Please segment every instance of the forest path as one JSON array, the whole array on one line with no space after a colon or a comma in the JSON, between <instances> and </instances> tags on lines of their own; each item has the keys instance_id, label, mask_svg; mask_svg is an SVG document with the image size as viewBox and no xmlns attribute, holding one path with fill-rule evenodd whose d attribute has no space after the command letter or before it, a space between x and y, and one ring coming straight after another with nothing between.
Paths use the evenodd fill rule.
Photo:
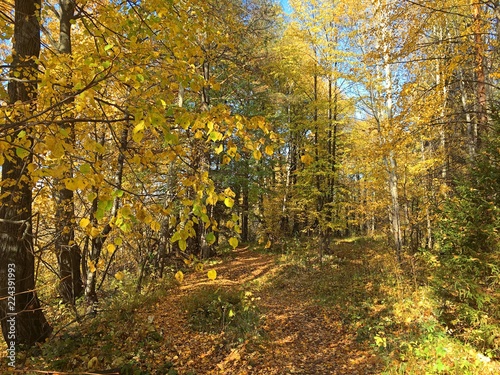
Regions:
<instances>
[{"instance_id":1,"label":"forest path","mask_svg":"<svg viewBox=\"0 0 500 375\"><path fill-rule=\"evenodd\" d=\"M172 363L180 374L267 374L291 374L318 375L341 374L374 374L379 372L380 360L370 351L368 346L355 340L356 332L351 332L343 325L339 314L331 309L319 306L311 300L311 292L307 283L297 283L289 279L282 279L281 268L277 255L264 254L244 248L233 251L230 258L211 268L217 271L217 278L214 282L207 278L206 272L188 274L178 291L159 301L155 314L144 312L144 318L154 322L155 326L162 329L165 340L160 351L151 354L158 357L155 362L167 361ZM189 328L188 318L182 302L188 294L208 285L227 286L251 291L262 317L260 325L260 338L252 338L238 345L229 345L223 334L200 333Z\"/></svg>"}]
</instances>

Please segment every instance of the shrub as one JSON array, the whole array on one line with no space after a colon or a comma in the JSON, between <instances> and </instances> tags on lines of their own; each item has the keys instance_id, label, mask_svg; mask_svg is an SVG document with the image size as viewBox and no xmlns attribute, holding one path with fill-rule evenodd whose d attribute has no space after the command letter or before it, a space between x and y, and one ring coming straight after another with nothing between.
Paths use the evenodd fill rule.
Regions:
<instances>
[{"instance_id":1,"label":"shrub","mask_svg":"<svg viewBox=\"0 0 500 375\"><path fill-rule=\"evenodd\" d=\"M189 317L189 321L193 329L203 332L214 333L225 332L231 341L242 341L246 335L255 331L259 321L259 314L256 307L253 302L254 298L251 292L245 291L226 290L221 288L210 287L206 287L186 297L184 303Z\"/></svg>"},{"instance_id":2,"label":"shrub","mask_svg":"<svg viewBox=\"0 0 500 375\"><path fill-rule=\"evenodd\" d=\"M441 319L453 334L492 356L500 358L500 325L499 296L494 291L500 282L499 264L500 256L499 234L500 226L500 124L498 120L488 139L483 140L483 149L476 159L468 174L457 181L455 193L444 205L437 235L438 245L437 255L438 265L434 286L442 302Z\"/></svg>"}]
</instances>

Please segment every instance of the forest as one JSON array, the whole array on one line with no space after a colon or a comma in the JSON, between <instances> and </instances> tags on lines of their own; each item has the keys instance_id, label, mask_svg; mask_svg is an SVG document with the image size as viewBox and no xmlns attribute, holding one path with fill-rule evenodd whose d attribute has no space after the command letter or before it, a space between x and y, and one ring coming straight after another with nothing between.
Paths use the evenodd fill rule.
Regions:
<instances>
[{"instance_id":1,"label":"forest","mask_svg":"<svg viewBox=\"0 0 500 375\"><path fill-rule=\"evenodd\" d=\"M0 0L0 324L0 374L113 374L117 375L284 374L324 375L335 374L500 374L500 0L55 0Z\"/></svg>"}]
</instances>

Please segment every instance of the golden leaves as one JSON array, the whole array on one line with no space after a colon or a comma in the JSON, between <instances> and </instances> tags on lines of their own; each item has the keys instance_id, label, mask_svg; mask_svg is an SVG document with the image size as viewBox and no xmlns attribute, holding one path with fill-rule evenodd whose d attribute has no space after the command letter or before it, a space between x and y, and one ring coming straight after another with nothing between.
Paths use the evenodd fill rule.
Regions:
<instances>
[{"instance_id":1,"label":"golden leaves","mask_svg":"<svg viewBox=\"0 0 500 375\"><path fill-rule=\"evenodd\" d=\"M217 274L216 270L212 269L207 272L207 277L211 280L215 280L217 278Z\"/></svg>"},{"instance_id":2,"label":"golden leaves","mask_svg":"<svg viewBox=\"0 0 500 375\"><path fill-rule=\"evenodd\" d=\"M139 143L141 142L144 136L145 125L145 121L143 120L141 120L135 125L133 130L132 133L132 139L135 141L133 142Z\"/></svg>"},{"instance_id":3,"label":"golden leaves","mask_svg":"<svg viewBox=\"0 0 500 375\"><path fill-rule=\"evenodd\" d=\"M88 180L87 180L82 177L76 177L74 178L67 178L63 180L66 189L73 191L79 190L83 190L88 184Z\"/></svg>"},{"instance_id":4,"label":"golden leaves","mask_svg":"<svg viewBox=\"0 0 500 375\"><path fill-rule=\"evenodd\" d=\"M230 198L231 197L227 197L224 199L224 203L228 208L232 208L234 204L234 199Z\"/></svg>"},{"instance_id":5,"label":"golden leaves","mask_svg":"<svg viewBox=\"0 0 500 375\"><path fill-rule=\"evenodd\" d=\"M116 248L115 244L108 244L106 248L108 254L111 255L115 252Z\"/></svg>"},{"instance_id":6,"label":"golden leaves","mask_svg":"<svg viewBox=\"0 0 500 375\"><path fill-rule=\"evenodd\" d=\"M150 224L151 229L156 232L159 232L161 228L161 224L157 221L154 221L154 219Z\"/></svg>"},{"instance_id":7,"label":"golden leaves","mask_svg":"<svg viewBox=\"0 0 500 375\"><path fill-rule=\"evenodd\" d=\"M87 218L82 218L79 223L79 225L81 228L85 228L90 224L90 220Z\"/></svg>"},{"instance_id":8,"label":"golden leaves","mask_svg":"<svg viewBox=\"0 0 500 375\"><path fill-rule=\"evenodd\" d=\"M176 280L180 283L182 283L184 280L184 276L183 272L179 270L179 271L176 272L174 276Z\"/></svg>"},{"instance_id":9,"label":"golden leaves","mask_svg":"<svg viewBox=\"0 0 500 375\"><path fill-rule=\"evenodd\" d=\"M302 155L300 159L301 159L302 163L304 163L306 165L310 165L314 160L315 159L308 154L303 154L305 155Z\"/></svg>"},{"instance_id":10,"label":"golden leaves","mask_svg":"<svg viewBox=\"0 0 500 375\"><path fill-rule=\"evenodd\" d=\"M232 248L234 249L238 246L239 242L237 238L233 237L231 237L228 241Z\"/></svg>"},{"instance_id":11,"label":"golden leaves","mask_svg":"<svg viewBox=\"0 0 500 375\"><path fill-rule=\"evenodd\" d=\"M262 154L260 150L256 149L254 149L252 154L254 159L256 160L260 160L262 158Z\"/></svg>"}]
</instances>

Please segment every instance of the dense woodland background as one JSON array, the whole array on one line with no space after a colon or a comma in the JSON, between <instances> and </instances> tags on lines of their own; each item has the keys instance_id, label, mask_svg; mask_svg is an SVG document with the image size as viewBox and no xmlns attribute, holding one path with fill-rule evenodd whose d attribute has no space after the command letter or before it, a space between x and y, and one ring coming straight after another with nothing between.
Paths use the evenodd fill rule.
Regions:
<instances>
[{"instance_id":1,"label":"dense woodland background","mask_svg":"<svg viewBox=\"0 0 500 375\"><path fill-rule=\"evenodd\" d=\"M215 260L244 245L288 257L283 262L303 262L299 273L282 275L289 279L310 271L326 285L341 282L325 270L333 261L337 270L347 258L366 267L385 255L380 271L392 274L380 280L372 268L369 281L398 292L393 297L431 318L413 326L416 315L398 325L395 320L363 321L374 328L364 337L385 361L388 373L482 373L500 358L500 250L499 246L500 136L500 2L496 0L374 0L370 1L290 0L291 14L271 0L98 0L1 0L0 5L0 160L2 175L0 201L0 316L3 335L8 338L8 264L16 264L16 345L21 349L36 348L48 367L63 354L54 354L58 337L84 321L99 319L117 292L123 301L145 297L167 282L172 295L187 274L201 272L216 285ZM339 289L362 288L346 275ZM348 239L364 238L349 250L339 245ZM411 361L425 365L405 368ZM461 350L478 356L461 357Z\"/></svg>"}]
</instances>

